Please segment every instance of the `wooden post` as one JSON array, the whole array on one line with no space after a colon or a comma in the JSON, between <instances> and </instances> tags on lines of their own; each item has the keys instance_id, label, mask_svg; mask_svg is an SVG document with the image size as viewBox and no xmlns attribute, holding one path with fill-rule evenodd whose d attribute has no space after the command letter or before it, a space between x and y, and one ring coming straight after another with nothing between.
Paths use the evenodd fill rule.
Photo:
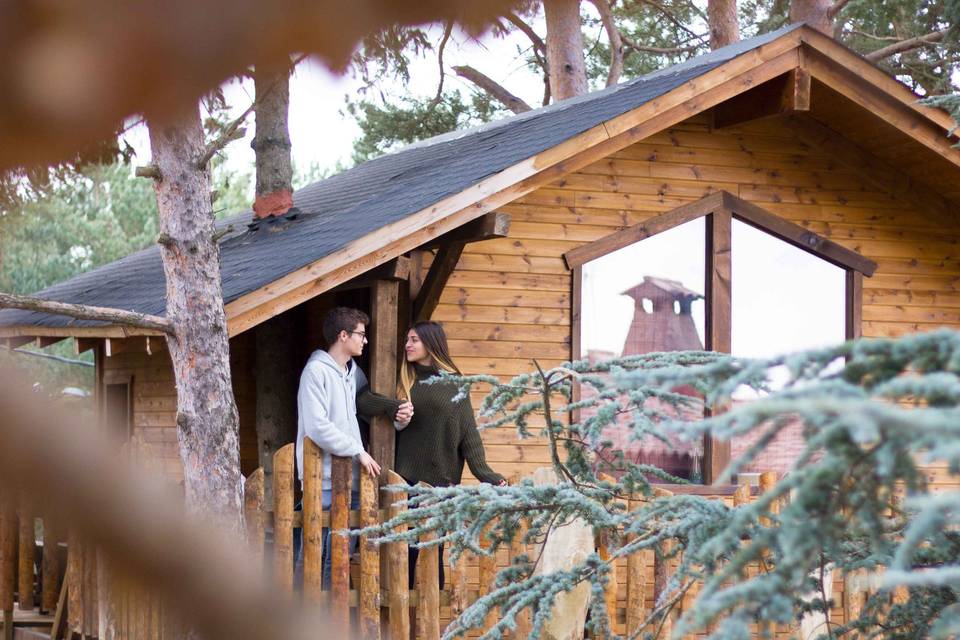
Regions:
<instances>
[{"instance_id":1,"label":"wooden post","mask_svg":"<svg viewBox=\"0 0 960 640\"><path fill-rule=\"evenodd\" d=\"M483 555L478 556L479 568L479 596L485 596L491 592L496 578L496 555ZM498 608L492 608L486 617L480 632L485 633L496 623L498 616ZM488 531L493 527L491 522L481 531L479 543L481 548L485 550L489 549L493 544L487 536Z\"/></svg>"},{"instance_id":2,"label":"wooden post","mask_svg":"<svg viewBox=\"0 0 960 640\"><path fill-rule=\"evenodd\" d=\"M397 342L399 281L391 280L379 280L374 283L371 292L372 337L370 355L370 384L373 391L391 397L395 397L397 380ZM371 426L371 456L385 469L392 469L394 465L395 431L391 420L384 416L376 416ZM381 484L385 483L387 474L381 474Z\"/></svg>"},{"instance_id":3,"label":"wooden post","mask_svg":"<svg viewBox=\"0 0 960 640\"><path fill-rule=\"evenodd\" d=\"M293 587L293 522L294 500L294 466L295 444L291 443L278 450L274 456L274 576L283 591L292 593Z\"/></svg>"},{"instance_id":4,"label":"wooden post","mask_svg":"<svg viewBox=\"0 0 960 640\"><path fill-rule=\"evenodd\" d=\"M295 440L297 428L296 402L298 379L298 369L294 352L294 342L296 334L293 313L287 312L271 319L255 328L256 379L255 426L259 464L265 475L265 496L268 503L272 503L273 455L281 446Z\"/></svg>"},{"instance_id":5,"label":"wooden post","mask_svg":"<svg viewBox=\"0 0 960 640\"><path fill-rule=\"evenodd\" d=\"M773 490L777 482L777 473L773 472L764 472L760 474L759 482L761 495L767 493ZM758 622L758 631L762 637L771 636L775 633L772 623L765 621ZM757 569L764 572L766 563L771 557L770 552L763 552L761 556L761 566ZM770 506L771 513L776 514L779 512L779 500L774 500ZM772 519L767 517L761 517L760 522L762 526L769 527L773 525Z\"/></svg>"},{"instance_id":6,"label":"wooden post","mask_svg":"<svg viewBox=\"0 0 960 640\"><path fill-rule=\"evenodd\" d=\"M668 540L661 543L654 558L654 607L658 606L666 590L675 562L666 558L674 549L674 541ZM674 615L665 613L664 620L659 638L671 638ZM658 498L673 496L673 492L663 489L654 489L654 496Z\"/></svg>"},{"instance_id":7,"label":"wooden post","mask_svg":"<svg viewBox=\"0 0 960 640\"><path fill-rule=\"evenodd\" d=\"M609 625L609 637L615 636L618 627L617 604L617 589L618 583L615 563L610 569L608 576L608 582L604 591L604 600L608 615ZM609 561L612 553L613 541L616 531L608 529L600 532L598 538L598 554L603 561ZM599 480L616 484L616 479L607 474L601 474Z\"/></svg>"},{"instance_id":8,"label":"wooden post","mask_svg":"<svg viewBox=\"0 0 960 640\"><path fill-rule=\"evenodd\" d=\"M647 551L640 551L629 555L627 559L627 573L626 584L627 588L626 603L626 627L625 632L628 637L634 637L645 619L646 563ZM639 508L641 501L632 496L628 503L628 507L631 512ZM637 536L631 535L628 543Z\"/></svg>"},{"instance_id":9,"label":"wooden post","mask_svg":"<svg viewBox=\"0 0 960 640\"><path fill-rule=\"evenodd\" d=\"M863 274L847 268L845 280L845 336L847 340L857 339L861 337L862 333L863 282Z\"/></svg>"},{"instance_id":10,"label":"wooden post","mask_svg":"<svg viewBox=\"0 0 960 640\"><path fill-rule=\"evenodd\" d=\"M75 531L71 530L68 537L68 553L66 579L68 585L67 606L67 624L68 634L72 633L83 634L83 566L84 556L82 543Z\"/></svg>"},{"instance_id":11,"label":"wooden post","mask_svg":"<svg viewBox=\"0 0 960 640\"><path fill-rule=\"evenodd\" d=\"M302 527L303 547L303 591L306 602L317 602L321 599L322 583L322 521L323 517L322 502L322 485L323 467L322 450L309 438L304 438L303 465L304 464L302 509L303 523Z\"/></svg>"},{"instance_id":12,"label":"wooden post","mask_svg":"<svg viewBox=\"0 0 960 640\"><path fill-rule=\"evenodd\" d=\"M439 546L435 546L421 548L418 555L417 568L416 573L417 577L419 598L417 610L418 627L416 636L418 640L440 640L440 634ZM420 541L425 543L434 540L438 537L434 531L422 535ZM420 486L429 488L430 485L421 482Z\"/></svg>"},{"instance_id":13,"label":"wooden post","mask_svg":"<svg viewBox=\"0 0 960 640\"><path fill-rule=\"evenodd\" d=\"M331 570L331 613L333 621L341 628L349 628L349 570L350 564L349 535L337 532L349 529L349 515L352 474L350 458L332 457L331 479L330 546Z\"/></svg>"},{"instance_id":14,"label":"wooden post","mask_svg":"<svg viewBox=\"0 0 960 640\"><path fill-rule=\"evenodd\" d=\"M25 497L20 500L19 525L19 556L18 585L19 607L21 611L31 611L34 607L34 569L36 544L33 513Z\"/></svg>"},{"instance_id":15,"label":"wooden post","mask_svg":"<svg viewBox=\"0 0 960 640\"><path fill-rule=\"evenodd\" d=\"M97 555L95 545L85 542L82 546L83 554L83 584L82 588L83 608L83 633L90 638L99 636L99 607L98 597L99 593L97 577Z\"/></svg>"},{"instance_id":16,"label":"wooden post","mask_svg":"<svg viewBox=\"0 0 960 640\"><path fill-rule=\"evenodd\" d=\"M263 468L258 468L249 476L244 484L244 511L247 539L252 555L252 560L259 570L264 570L264 553L265 533L263 521L263 515L265 500L265 474Z\"/></svg>"},{"instance_id":17,"label":"wooden post","mask_svg":"<svg viewBox=\"0 0 960 640\"><path fill-rule=\"evenodd\" d=\"M42 560L41 612L48 613L56 610L60 589L60 576L61 572L59 543L61 539L58 520L53 516L48 514L43 521L44 542Z\"/></svg>"},{"instance_id":18,"label":"wooden post","mask_svg":"<svg viewBox=\"0 0 960 640\"><path fill-rule=\"evenodd\" d=\"M732 216L729 210L720 207L706 218L707 233L706 274L707 299L710 309L706 316L706 337L708 350L726 353L731 353L732 331L732 263L731 259L732 237ZM709 485L716 481L730 460L730 443L716 440L708 435L704 443L704 482Z\"/></svg>"},{"instance_id":19,"label":"wooden post","mask_svg":"<svg viewBox=\"0 0 960 640\"><path fill-rule=\"evenodd\" d=\"M17 548L17 536L18 528L17 521L16 504L11 493L5 492L0 498L0 609L3 613L4 634L5 640L11 640L13 636L13 618L16 562Z\"/></svg>"},{"instance_id":20,"label":"wooden post","mask_svg":"<svg viewBox=\"0 0 960 640\"><path fill-rule=\"evenodd\" d=\"M380 552L379 545L370 541L369 536L362 536L360 543L361 566L360 577L359 617L361 637L367 640L380 640L380 607L381 603L380 584ZM379 506L377 481L368 474L362 473L360 479L360 523L363 528L377 524L379 520Z\"/></svg>"},{"instance_id":21,"label":"wooden post","mask_svg":"<svg viewBox=\"0 0 960 640\"><path fill-rule=\"evenodd\" d=\"M408 545L404 542L394 542L388 544L387 550L389 570L389 624L392 640L408 640L410 631L409 604L409 570ZM405 506L394 504L407 500L407 492L385 494L385 499L389 501L388 517L392 519L398 517L407 510ZM387 485L405 485L403 478L393 471L389 470L385 473ZM395 532L399 534L402 530L399 527Z\"/></svg>"},{"instance_id":22,"label":"wooden post","mask_svg":"<svg viewBox=\"0 0 960 640\"><path fill-rule=\"evenodd\" d=\"M521 519L515 538L511 541L509 553L510 555L510 564L512 565L516 557L527 553L527 544L523 541L529 526L527 519ZM527 638L531 634L532 620L532 611L528 608L517 614L516 621L516 630L511 634L514 639L521 640ZM510 480L510 485L516 485L520 483L520 478L519 474L515 474Z\"/></svg>"},{"instance_id":23,"label":"wooden post","mask_svg":"<svg viewBox=\"0 0 960 640\"><path fill-rule=\"evenodd\" d=\"M456 562L451 562L448 579L450 584L450 614L452 619L459 617L468 606L467 585L467 576L468 552L463 552Z\"/></svg>"}]
</instances>

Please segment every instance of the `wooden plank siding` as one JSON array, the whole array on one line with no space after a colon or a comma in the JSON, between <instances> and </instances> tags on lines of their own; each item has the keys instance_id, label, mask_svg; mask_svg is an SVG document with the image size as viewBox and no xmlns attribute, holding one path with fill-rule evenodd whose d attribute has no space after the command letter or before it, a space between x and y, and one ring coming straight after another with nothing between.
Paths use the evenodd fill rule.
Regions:
<instances>
[{"instance_id":1,"label":"wooden plank siding","mask_svg":"<svg viewBox=\"0 0 960 640\"><path fill-rule=\"evenodd\" d=\"M544 365L554 365L570 355L570 315L571 277L562 260L562 253L719 190L727 191L877 261L877 273L863 283L862 335L892 336L944 326L960 328L960 227L946 229L913 204L872 187L870 182L773 119L712 131L705 116L697 116L611 155L501 208L512 217L509 237L467 245L432 317L443 322L451 341L452 354L465 373L491 373L504 378L531 370L534 357ZM547 447L540 441L517 442L508 428L484 433L489 463L502 474L523 473L548 462ZM475 406L482 396L473 395ZM425 273L429 258L421 265Z\"/></svg>"}]
</instances>

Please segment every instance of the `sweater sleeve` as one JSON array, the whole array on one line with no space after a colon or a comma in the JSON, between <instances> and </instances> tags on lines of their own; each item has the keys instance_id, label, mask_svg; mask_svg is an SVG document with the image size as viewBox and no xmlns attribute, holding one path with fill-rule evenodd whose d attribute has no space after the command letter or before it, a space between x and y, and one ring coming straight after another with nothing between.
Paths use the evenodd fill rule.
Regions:
<instances>
[{"instance_id":1,"label":"sweater sleeve","mask_svg":"<svg viewBox=\"0 0 960 640\"><path fill-rule=\"evenodd\" d=\"M481 436L478 431L471 404L469 399L464 399L459 405L459 419L461 431L461 439L459 447L460 454L467 463L472 474L480 481L491 484L498 484L505 479L489 467L485 459L485 453Z\"/></svg>"},{"instance_id":2,"label":"sweater sleeve","mask_svg":"<svg viewBox=\"0 0 960 640\"><path fill-rule=\"evenodd\" d=\"M401 402L373 392L366 386L358 392L357 399L357 410L358 414L368 420L379 415L385 415L393 421Z\"/></svg>"},{"instance_id":3,"label":"sweater sleeve","mask_svg":"<svg viewBox=\"0 0 960 640\"><path fill-rule=\"evenodd\" d=\"M328 409L330 397L321 377L309 365L303 372L298 393L298 406L304 427L304 434L325 451L335 456L352 457L363 451L361 445L339 429L329 417Z\"/></svg>"}]
</instances>

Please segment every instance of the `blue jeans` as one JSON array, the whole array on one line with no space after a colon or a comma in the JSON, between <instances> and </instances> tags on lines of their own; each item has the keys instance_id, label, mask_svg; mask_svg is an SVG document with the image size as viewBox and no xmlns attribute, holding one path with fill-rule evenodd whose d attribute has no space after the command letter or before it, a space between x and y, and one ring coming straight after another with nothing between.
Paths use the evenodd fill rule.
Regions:
<instances>
[{"instance_id":1,"label":"blue jeans","mask_svg":"<svg viewBox=\"0 0 960 640\"><path fill-rule=\"evenodd\" d=\"M332 564L330 550L330 530L324 526L322 530L322 589L329 590L331 582ZM303 528L294 528L294 557L295 561L294 574L294 585L301 590L303 582ZM329 511L332 503L332 491L325 488L322 492L322 507L323 511ZM359 492L352 490L350 510L359 510ZM354 553L359 545L357 536L350 536L349 541L350 554ZM302 502L294 508L298 511L302 511Z\"/></svg>"}]
</instances>

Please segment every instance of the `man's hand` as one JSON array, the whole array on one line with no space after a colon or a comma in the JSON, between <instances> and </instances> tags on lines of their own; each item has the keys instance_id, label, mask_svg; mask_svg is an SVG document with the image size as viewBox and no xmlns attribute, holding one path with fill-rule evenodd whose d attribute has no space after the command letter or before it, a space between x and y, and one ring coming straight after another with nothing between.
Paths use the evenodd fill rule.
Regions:
<instances>
[{"instance_id":1,"label":"man's hand","mask_svg":"<svg viewBox=\"0 0 960 640\"><path fill-rule=\"evenodd\" d=\"M381 471L380 465L366 452L362 452L356 456L357 460L364 470L372 477L377 477Z\"/></svg>"},{"instance_id":2,"label":"man's hand","mask_svg":"<svg viewBox=\"0 0 960 640\"><path fill-rule=\"evenodd\" d=\"M408 425L414 413L414 409L412 403L407 401L400 405L397 411L395 419L399 424Z\"/></svg>"}]
</instances>

